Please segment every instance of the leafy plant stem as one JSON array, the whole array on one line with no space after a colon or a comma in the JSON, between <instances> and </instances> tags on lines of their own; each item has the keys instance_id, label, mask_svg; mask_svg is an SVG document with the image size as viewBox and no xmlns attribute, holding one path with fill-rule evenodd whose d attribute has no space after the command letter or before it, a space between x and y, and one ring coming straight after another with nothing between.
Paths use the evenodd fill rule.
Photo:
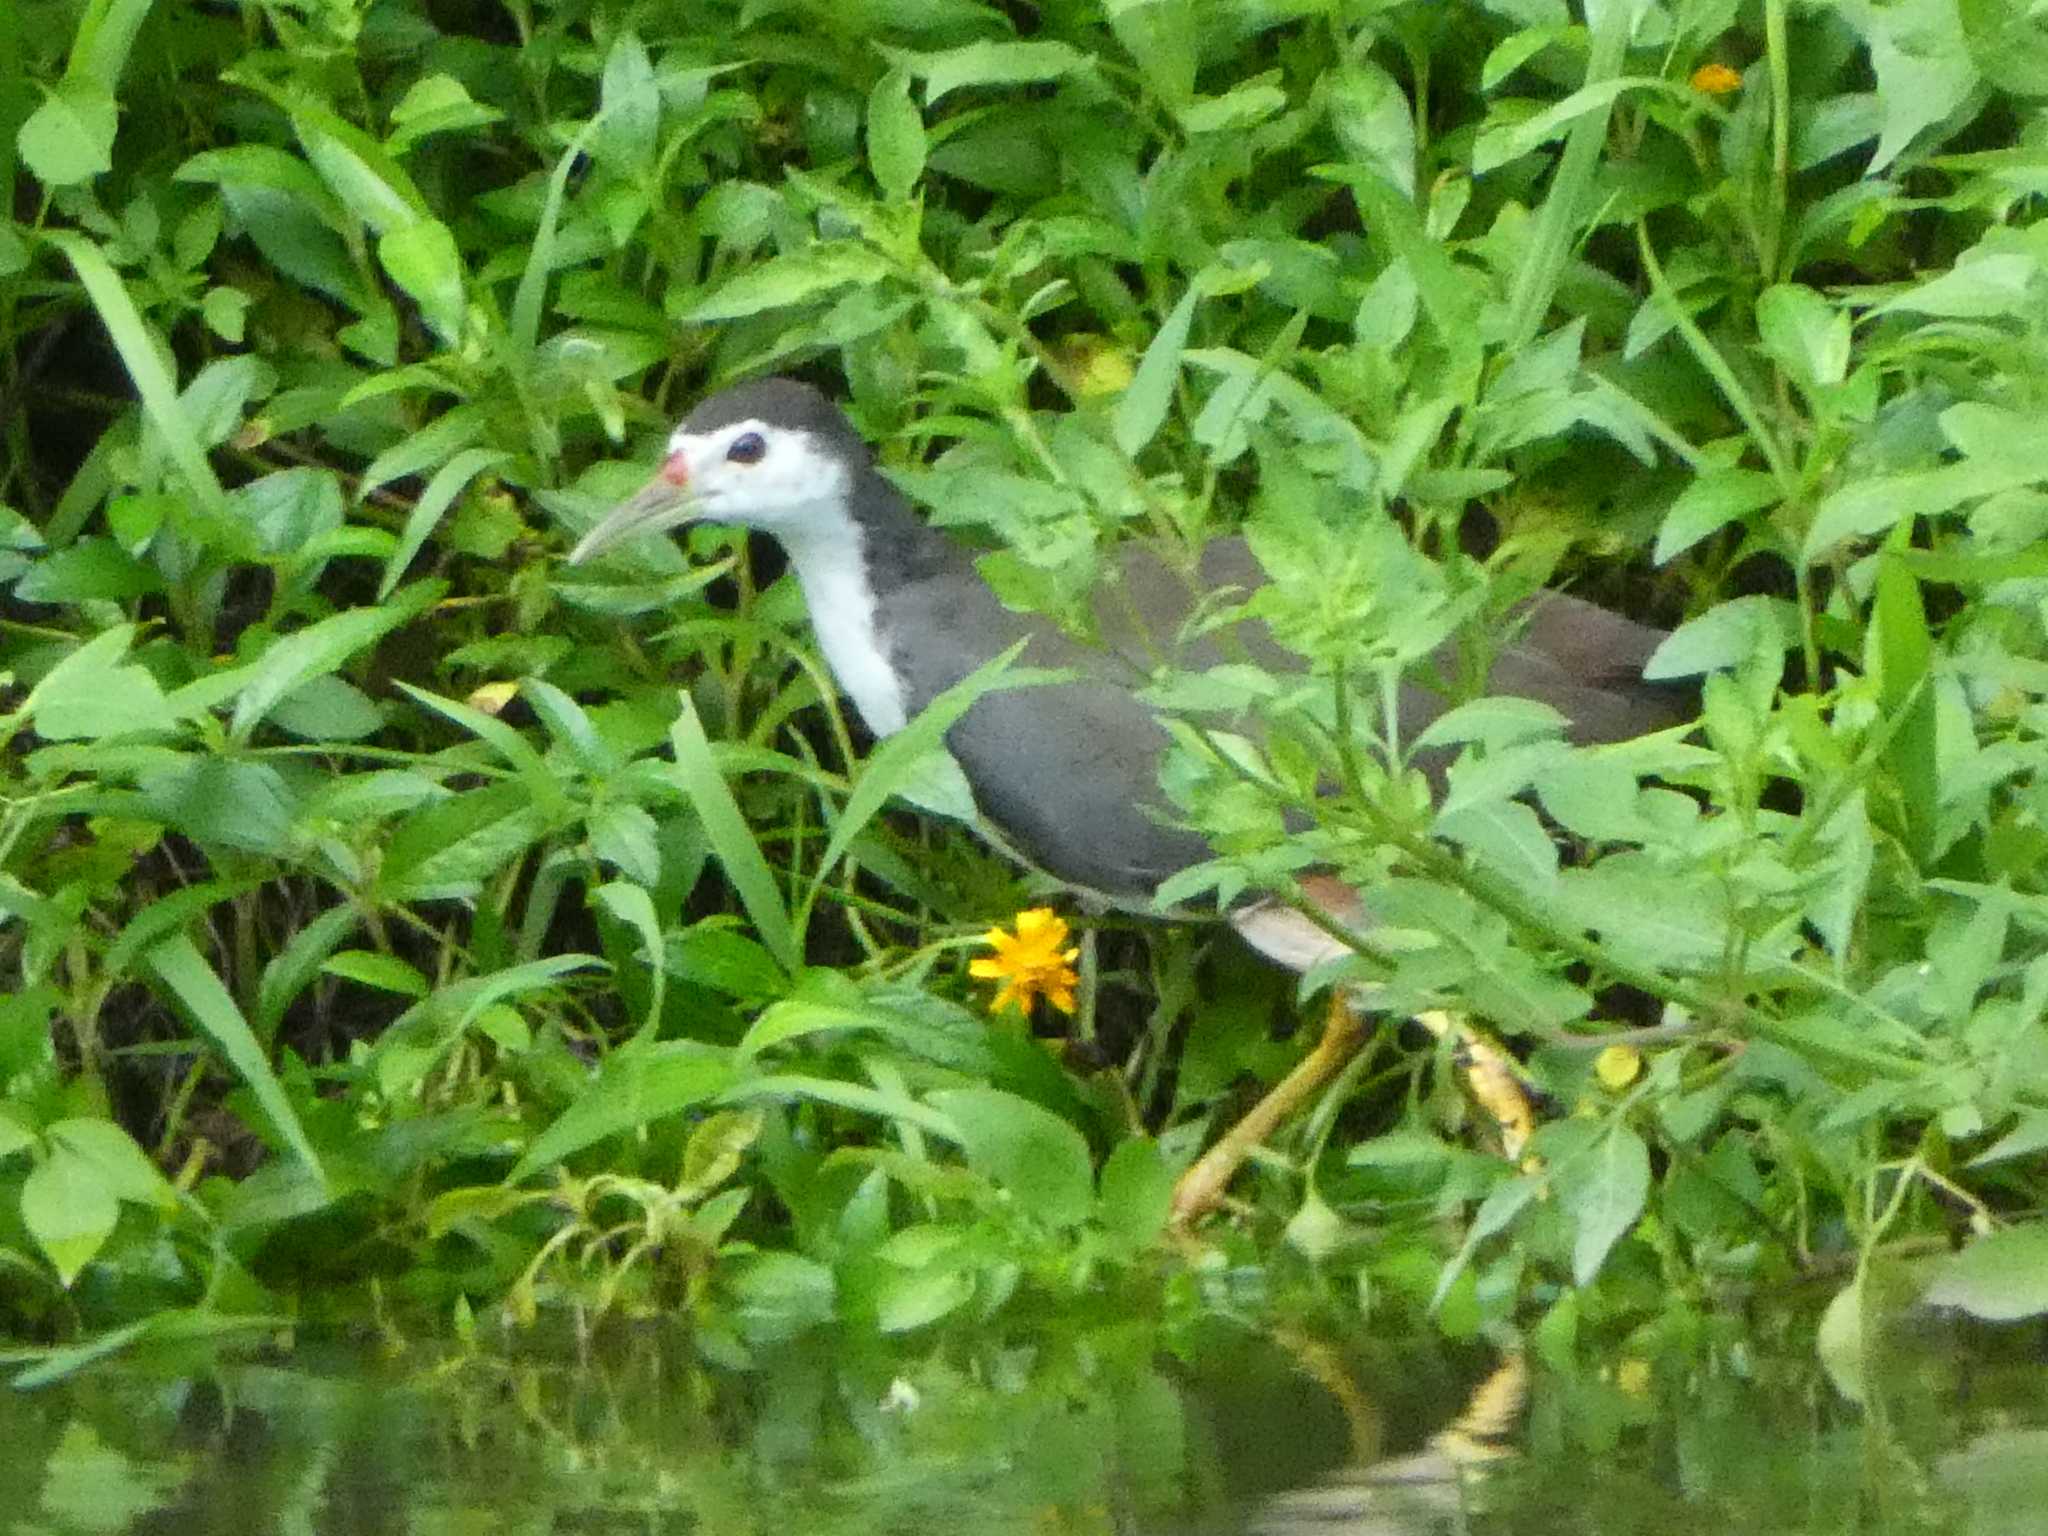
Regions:
<instances>
[{"instance_id":1,"label":"leafy plant stem","mask_svg":"<svg viewBox=\"0 0 2048 1536\"><path fill-rule=\"evenodd\" d=\"M1796 491L1797 479L1789 460L1740 380L1684 309L1673 292L1652 247L1646 224L1637 222L1638 251L1653 294L1665 305L1668 316L1702 367L1709 374L1750 435L1784 494L1789 497Z\"/></svg>"}]
</instances>

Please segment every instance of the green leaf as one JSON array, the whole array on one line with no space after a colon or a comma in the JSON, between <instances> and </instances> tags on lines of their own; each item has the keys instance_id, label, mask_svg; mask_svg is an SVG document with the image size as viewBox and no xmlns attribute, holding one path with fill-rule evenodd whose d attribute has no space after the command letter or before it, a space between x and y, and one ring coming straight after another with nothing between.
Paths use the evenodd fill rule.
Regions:
<instances>
[{"instance_id":1,"label":"green leaf","mask_svg":"<svg viewBox=\"0 0 2048 1536\"><path fill-rule=\"evenodd\" d=\"M883 740L865 762L835 825L803 907L806 916L823 886L855 840L901 784L923 770L924 763L954 725L979 698L1001 686L1015 686L1004 678L1028 641L1019 641L937 696L915 719Z\"/></svg>"},{"instance_id":2,"label":"green leaf","mask_svg":"<svg viewBox=\"0 0 2048 1536\"><path fill-rule=\"evenodd\" d=\"M1633 90L1662 94L1688 106L1698 106L1698 96L1680 84L1655 77L1618 77L1591 83L1532 116L1480 133L1472 148L1472 170L1476 175L1497 169L1561 135L1590 113L1606 113L1621 95Z\"/></svg>"},{"instance_id":3,"label":"green leaf","mask_svg":"<svg viewBox=\"0 0 2048 1536\"><path fill-rule=\"evenodd\" d=\"M142 400L144 410L202 509L214 517L226 515L226 496L201 449L159 345L147 327L126 288L97 245L84 237L64 231L49 231L43 237L67 257L91 300Z\"/></svg>"},{"instance_id":4,"label":"green leaf","mask_svg":"<svg viewBox=\"0 0 2048 1536\"><path fill-rule=\"evenodd\" d=\"M22 713L46 741L93 740L172 729L179 719L152 675L139 665L121 663L135 632L133 625L116 625L76 649L45 674L26 700Z\"/></svg>"},{"instance_id":5,"label":"green leaf","mask_svg":"<svg viewBox=\"0 0 2048 1536\"><path fill-rule=\"evenodd\" d=\"M1165 421L1195 311L1206 290L1199 274L1190 284L1150 342L1131 381L1115 405L1111 426L1118 446L1127 457L1134 457L1151 441Z\"/></svg>"},{"instance_id":6,"label":"green leaf","mask_svg":"<svg viewBox=\"0 0 2048 1536\"><path fill-rule=\"evenodd\" d=\"M1760 471L1736 468L1706 470L1683 490L1668 510L1659 531L1652 559L1662 565L1731 522L1773 506L1782 499L1782 491L1774 476Z\"/></svg>"},{"instance_id":7,"label":"green leaf","mask_svg":"<svg viewBox=\"0 0 2048 1536\"><path fill-rule=\"evenodd\" d=\"M532 801L532 810L550 826L567 820L570 814L568 794L558 773L514 728L468 705L401 682L401 689L423 706L465 727L490 746L517 772Z\"/></svg>"},{"instance_id":8,"label":"green leaf","mask_svg":"<svg viewBox=\"0 0 2048 1536\"><path fill-rule=\"evenodd\" d=\"M1650 1184L1649 1152L1639 1136L1622 1124L1611 1127L1592 1150L1560 1164L1556 1170L1561 1206L1574 1224L1573 1270L1575 1283L1584 1287L1596 1277L1613 1245L1631 1229L1642 1212Z\"/></svg>"},{"instance_id":9,"label":"green leaf","mask_svg":"<svg viewBox=\"0 0 2048 1536\"><path fill-rule=\"evenodd\" d=\"M20 1191L20 1219L67 1289L112 1233L119 1216L119 1203L96 1164L68 1150L54 1147L50 1155L31 1170Z\"/></svg>"},{"instance_id":10,"label":"green leaf","mask_svg":"<svg viewBox=\"0 0 2048 1536\"><path fill-rule=\"evenodd\" d=\"M825 242L743 269L712 293L689 306L680 318L693 323L734 319L813 300L850 284L873 284L883 282L894 270L883 256L854 242Z\"/></svg>"},{"instance_id":11,"label":"green leaf","mask_svg":"<svg viewBox=\"0 0 2048 1536\"><path fill-rule=\"evenodd\" d=\"M624 1047L609 1057L572 1105L533 1140L505 1180L513 1185L605 1138L636 1130L720 1095L731 1087L738 1073L728 1052L693 1041L671 1041Z\"/></svg>"},{"instance_id":12,"label":"green leaf","mask_svg":"<svg viewBox=\"0 0 2048 1536\"><path fill-rule=\"evenodd\" d=\"M1772 359L1800 384L1808 388L1839 384L1846 375L1851 349L1851 316L1809 288L1795 284L1778 284L1766 289L1757 302L1757 321L1763 346Z\"/></svg>"},{"instance_id":13,"label":"green leaf","mask_svg":"<svg viewBox=\"0 0 2048 1536\"><path fill-rule=\"evenodd\" d=\"M460 341L466 305L463 263L452 232L438 219L424 218L392 229L378 243L378 258L391 278L419 305L422 316L444 342L453 345Z\"/></svg>"},{"instance_id":14,"label":"green leaf","mask_svg":"<svg viewBox=\"0 0 2048 1536\"><path fill-rule=\"evenodd\" d=\"M763 943L786 970L795 970L801 963L801 947L774 876L715 761L693 701L687 693L680 695L681 709L669 735L675 761L673 776L695 809L721 867L739 895Z\"/></svg>"},{"instance_id":15,"label":"green leaf","mask_svg":"<svg viewBox=\"0 0 2048 1536\"><path fill-rule=\"evenodd\" d=\"M607 882L592 893L592 899L614 918L632 928L640 940L652 968L647 1017L642 1027L642 1035L650 1039L660 1024L664 1004L667 972L659 924L652 899L644 885L623 880ZM639 807L625 807L637 812Z\"/></svg>"},{"instance_id":16,"label":"green leaf","mask_svg":"<svg viewBox=\"0 0 2048 1536\"><path fill-rule=\"evenodd\" d=\"M897 64L924 79L927 109L955 90L980 86L1015 85L1051 80L1094 66L1090 57L1068 44L1054 41L977 42L939 53L895 55Z\"/></svg>"},{"instance_id":17,"label":"green leaf","mask_svg":"<svg viewBox=\"0 0 2048 1536\"><path fill-rule=\"evenodd\" d=\"M1735 667L1763 648L1773 648L1781 655L1796 643L1798 619L1796 608L1786 600L1759 596L1730 599L1685 622L1657 646L1643 672L1646 680L1667 680Z\"/></svg>"},{"instance_id":18,"label":"green leaf","mask_svg":"<svg viewBox=\"0 0 2048 1536\"><path fill-rule=\"evenodd\" d=\"M1052 1227L1071 1227L1086 1219L1094 1205L1093 1167L1086 1140L1071 1124L1031 1101L997 1089L972 1088L939 1091L929 1101L957 1125L967 1164L1009 1193L1024 1213Z\"/></svg>"},{"instance_id":19,"label":"green leaf","mask_svg":"<svg viewBox=\"0 0 2048 1536\"><path fill-rule=\"evenodd\" d=\"M1177 110L1192 101L1199 59L1200 21L1190 0L1109 0L1105 8L1110 28L1132 61L1136 63L1154 94L1169 108Z\"/></svg>"},{"instance_id":20,"label":"green leaf","mask_svg":"<svg viewBox=\"0 0 2048 1536\"><path fill-rule=\"evenodd\" d=\"M163 581L155 569L131 555L110 538L87 537L55 550L30 566L15 584L15 594L24 601L56 605L102 600L119 602L163 591Z\"/></svg>"},{"instance_id":21,"label":"green leaf","mask_svg":"<svg viewBox=\"0 0 2048 1536\"><path fill-rule=\"evenodd\" d=\"M589 144L592 158L624 173L643 175L653 170L658 141L661 95L655 72L642 41L629 29L615 35L602 72L599 118Z\"/></svg>"},{"instance_id":22,"label":"green leaf","mask_svg":"<svg viewBox=\"0 0 2048 1536\"><path fill-rule=\"evenodd\" d=\"M906 201L924 170L927 148L924 120L911 95L909 73L899 67L880 77L869 96L867 107L867 148L869 164L879 188L890 201Z\"/></svg>"},{"instance_id":23,"label":"green leaf","mask_svg":"<svg viewBox=\"0 0 2048 1536\"><path fill-rule=\"evenodd\" d=\"M46 1134L53 1148L61 1149L95 1170L103 1188L117 1200L168 1211L178 1203L175 1191L143 1150L125 1130L107 1119L67 1118L47 1126Z\"/></svg>"},{"instance_id":24,"label":"green leaf","mask_svg":"<svg viewBox=\"0 0 2048 1536\"><path fill-rule=\"evenodd\" d=\"M310 680L332 672L341 663L415 616L428 594L421 591L413 601L377 607L352 609L316 622L274 641L249 669L236 701L230 728L234 741L243 743L282 698Z\"/></svg>"},{"instance_id":25,"label":"green leaf","mask_svg":"<svg viewBox=\"0 0 2048 1536\"><path fill-rule=\"evenodd\" d=\"M1398 82L1382 67L1368 59L1353 59L1326 78L1327 108L1332 128L1351 162L1371 169L1411 199L1415 194L1416 148L1414 108Z\"/></svg>"},{"instance_id":26,"label":"green leaf","mask_svg":"<svg viewBox=\"0 0 2048 1536\"><path fill-rule=\"evenodd\" d=\"M310 163L345 207L381 236L429 217L426 202L396 159L369 135L316 102L302 96L291 103L291 120Z\"/></svg>"},{"instance_id":27,"label":"green leaf","mask_svg":"<svg viewBox=\"0 0 2048 1536\"><path fill-rule=\"evenodd\" d=\"M348 950L335 953L319 965L322 972L377 989L416 999L426 998L432 991L431 985L416 967L396 956L372 951Z\"/></svg>"},{"instance_id":28,"label":"green leaf","mask_svg":"<svg viewBox=\"0 0 2048 1536\"><path fill-rule=\"evenodd\" d=\"M273 1129L322 1188L327 1179L320 1161L270 1065L268 1058L224 984L187 936L179 935L147 952L146 962L202 1034L250 1089Z\"/></svg>"},{"instance_id":29,"label":"green leaf","mask_svg":"<svg viewBox=\"0 0 2048 1536\"><path fill-rule=\"evenodd\" d=\"M117 109L114 97L104 84L82 76L62 79L19 130L16 144L24 164L43 184L53 187L77 185L111 169L111 152L117 129Z\"/></svg>"},{"instance_id":30,"label":"green leaf","mask_svg":"<svg viewBox=\"0 0 2048 1536\"><path fill-rule=\"evenodd\" d=\"M1937 701L1931 669L1934 649L1917 580L1898 560L1886 556L1879 561L1871 635L1883 704L1888 714L1903 717L1885 745L1884 756L1898 787L1913 855L1923 861L1932 855L1941 792L1937 732Z\"/></svg>"},{"instance_id":31,"label":"green leaf","mask_svg":"<svg viewBox=\"0 0 2048 1536\"><path fill-rule=\"evenodd\" d=\"M1922 1299L1929 1306L1956 1307L1988 1321L2007 1322L2048 1313L2048 1225L2036 1224L2011 1228L1977 1238L1962 1250L1942 1260Z\"/></svg>"},{"instance_id":32,"label":"green leaf","mask_svg":"<svg viewBox=\"0 0 2048 1536\"><path fill-rule=\"evenodd\" d=\"M410 511L396 547L388 561L375 598L380 603L388 598L451 504L475 477L504 463L510 456L498 450L471 447L458 453L438 468Z\"/></svg>"},{"instance_id":33,"label":"green leaf","mask_svg":"<svg viewBox=\"0 0 2048 1536\"><path fill-rule=\"evenodd\" d=\"M1105 1230L1135 1250L1147 1249L1160 1236L1170 1215L1176 1174L1163 1155L1158 1142L1146 1136L1132 1136L1118 1144L1105 1162L1100 1175L1096 1218Z\"/></svg>"}]
</instances>

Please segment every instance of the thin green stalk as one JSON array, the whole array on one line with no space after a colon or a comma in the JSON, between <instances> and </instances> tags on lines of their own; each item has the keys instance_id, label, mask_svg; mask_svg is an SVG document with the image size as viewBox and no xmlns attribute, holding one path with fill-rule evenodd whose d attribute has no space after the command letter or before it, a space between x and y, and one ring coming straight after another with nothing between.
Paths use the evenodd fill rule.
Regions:
<instances>
[{"instance_id":1,"label":"thin green stalk","mask_svg":"<svg viewBox=\"0 0 2048 1536\"><path fill-rule=\"evenodd\" d=\"M1784 227L1789 204L1790 142L1789 126L1791 110L1785 0L1764 0L1767 59L1772 97L1772 181L1770 201L1765 210L1760 242L1759 263L1765 283L1779 282Z\"/></svg>"}]
</instances>

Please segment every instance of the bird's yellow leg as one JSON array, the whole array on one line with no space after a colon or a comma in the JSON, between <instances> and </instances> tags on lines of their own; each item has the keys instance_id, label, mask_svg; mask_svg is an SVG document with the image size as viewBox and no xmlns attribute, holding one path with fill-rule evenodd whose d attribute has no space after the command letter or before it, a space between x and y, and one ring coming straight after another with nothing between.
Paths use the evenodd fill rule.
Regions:
<instances>
[{"instance_id":1,"label":"bird's yellow leg","mask_svg":"<svg viewBox=\"0 0 2048 1536\"><path fill-rule=\"evenodd\" d=\"M1305 1057L1239 1121L1181 1176L1174 1190L1170 1220L1175 1227L1185 1227L1214 1208L1248 1155L1332 1080L1356 1052L1366 1036L1364 1023L1341 990L1333 994L1320 1039Z\"/></svg>"}]
</instances>

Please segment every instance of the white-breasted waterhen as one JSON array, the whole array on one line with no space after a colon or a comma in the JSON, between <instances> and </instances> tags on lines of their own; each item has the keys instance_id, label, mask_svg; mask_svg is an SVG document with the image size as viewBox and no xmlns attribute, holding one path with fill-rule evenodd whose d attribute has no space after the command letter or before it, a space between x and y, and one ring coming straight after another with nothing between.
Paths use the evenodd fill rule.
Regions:
<instances>
[{"instance_id":1,"label":"white-breasted waterhen","mask_svg":"<svg viewBox=\"0 0 2048 1536\"><path fill-rule=\"evenodd\" d=\"M1266 579L1242 539L1217 539L1202 549L1197 570L1183 573L1140 545L1127 545L1112 595L1097 603L1101 647L1080 644L1047 618L1008 609L978 571L973 552L927 524L875 465L870 449L838 407L809 385L776 377L735 386L702 402L673 433L658 476L594 527L569 555L574 564L627 540L703 520L769 533L788 554L827 665L876 737L896 732L945 689L1025 639L1021 665L1072 672L1076 680L983 694L946 738L984 817L1017 849L1055 878L1119 904L1148 911L1163 880L1214 855L1204 838L1167 817L1158 772L1168 733L1138 691L1162 656L1195 668L1222 660L1180 634L1206 591L1256 588ZM1539 700L1560 712L1578 743L1618 741L1675 723L1682 716L1669 690L1643 682L1642 667L1665 633L1564 594L1544 593L1520 615L1521 633L1495 657L1488 691ZM1363 1035L1352 1006L1339 998L1319 1043L1288 1078L1181 1179L1174 1213L1183 1222L1217 1202L1243 1157L1338 1070ZM1224 915L1257 950L1298 972L1345 950L1327 931L1284 903L1249 902ZM1369 924L1369 900L1330 879L1308 879L1302 889L1347 929ZM1401 736L1409 740L1448 704L1419 686L1401 690ZM1262 664L1298 670L1300 662L1254 633L1245 648Z\"/></svg>"}]
</instances>

